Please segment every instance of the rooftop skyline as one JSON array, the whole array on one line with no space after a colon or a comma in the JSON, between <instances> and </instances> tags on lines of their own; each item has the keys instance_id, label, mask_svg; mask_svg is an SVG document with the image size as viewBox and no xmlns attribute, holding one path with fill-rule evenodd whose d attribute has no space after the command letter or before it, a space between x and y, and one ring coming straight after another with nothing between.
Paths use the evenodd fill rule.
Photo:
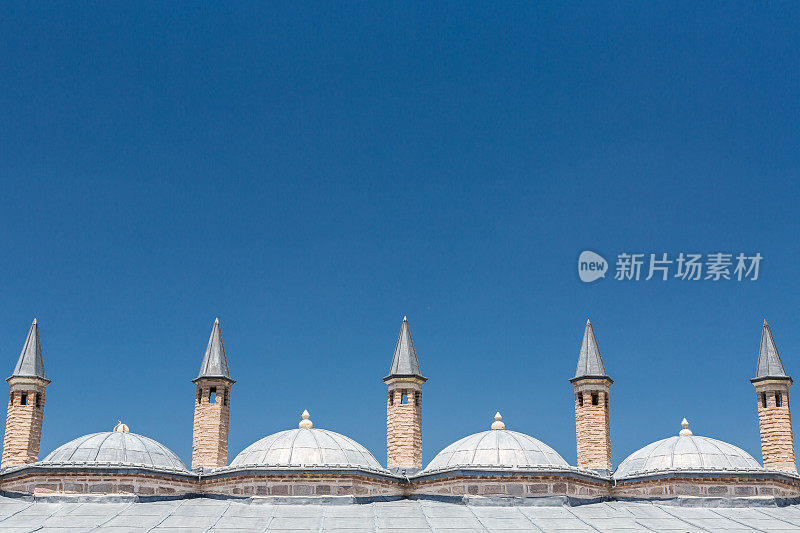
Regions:
<instances>
[{"instance_id":1,"label":"rooftop skyline","mask_svg":"<svg viewBox=\"0 0 800 533\"><path fill-rule=\"evenodd\" d=\"M611 387L612 465L646 444L675 434L686 416L694 433L730 443L761 459L754 387L764 318L768 320L786 375L800 372L796 269L800 164L797 157L800 8L795 4L592 5L358 4L340 6L186 5L60 5L12 2L0 5L0 79L1 243L0 358L10 376L36 316L48 385L41 456L75 437L112 428L120 419L136 433L153 437L190 463L194 388L216 316L222 324L225 356L232 380L229 458L264 436L296 426L305 408L316 426L348 435L385 462L386 385L403 317L408 316L424 384L423 462L462 436L485 430L498 410L508 428L544 441L573 465L576 459L572 384L589 316ZM678 254L721 254L739 255L762 256L758 280L675 278ZM582 251L596 252L614 269L621 253L673 260L667 281L643 268L640 280L616 280L613 271L591 283L582 282L575 267Z\"/></svg>"},{"instance_id":2,"label":"rooftop skyline","mask_svg":"<svg viewBox=\"0 0 800 533\"><path fill-rule=\"evenodd\" d=\"M422 379L420 366L415 349L408 319L404 315L395 350L391 362L389 375L384 380L397 377L416 376ZM235 384L230 374L224 347L220 320L216 318L213 324L207 348L201 362L200 371L194 382L202 378L223 378ZM782 379L791 381L791 377L785 373L778 351L766 318L763 323L761 340L757 360L755 377L751 381L756 382L766 379ZM578 356L578 361L575 377L571 379L600 377L610 379L606 372L591 322L588 318ZM32 376L45 378L38 319L34 318L14 370L13 376ZM300 427L311 427L309 411L304 408ZM497 412L491 429L505 428L501 415ZM693 434L687 429L688 423L685 416L682 421L683 430L679 434ZM114 428L123 427L128 431L128 426L119 421ZM229 461L233 452L229 451Z\"/></svg>"}]
</instances>

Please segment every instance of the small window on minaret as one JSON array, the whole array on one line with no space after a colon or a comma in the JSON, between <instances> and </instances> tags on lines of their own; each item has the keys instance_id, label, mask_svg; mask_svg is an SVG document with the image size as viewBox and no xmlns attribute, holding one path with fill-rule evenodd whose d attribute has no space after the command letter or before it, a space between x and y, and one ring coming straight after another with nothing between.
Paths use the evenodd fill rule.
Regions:
<instances>
[{"instance_id":1,"label":"small window on minaret","mask_svg":"<svg viewBox=\"0 0 800 533\"><path fill-rule=\"evenodd\" d=\"M408 404L408 396L406 392L403 392L401 396L401 404Z\"/></svg>"},{"instance_id":2,"label":"small window on minaret","mask_svg":"<svg viewBox=\"0 0 800 533\"><path fill-rule=\"evenodd\" d=\"M591 399L592 405L596 406L599 405L599 401L598 394L596 393L592 393L591 395Z\"/></svg>"},{"instance_id":3,"label":"small window on minaret","mask_svg":"<svg viewBox=\"0 0 800 533\"><path fill-rule=\"evenodd\" d=\"M577 395L577 399L579 406L579 407L583 407L584 403L583 399L583 395L580 393L578 394Z\"/></svg>"},{"instance_id":4,"label":"small window on minaret","mask_svg":"<svg viewBox=\"0 0 800 533\"><path fill-rule=\"evenodd\" d=\"M417 391L417 392L414 393L414 400L415 406L419 406L421 403L421 393Z\"/></svg>"},{"instance_id":5,"label":"small window on minaret","mask_svg":"<svg viewBox=\"0 0 800 533\"><path fill-rule=\"evenodd\" d=\"M394 393L393 391L389 391L388 396L388 401L390 406L394 405Z\"/></svg>"},{"instance_id":6,"label":"small window on minaret","mask_svg":"<svg viewBox=\"0 0 800 533\"><path fill-rule=\"evenodd\" d=\"M761 396L762 403L762 407L765 408L767 407L767 398L765 393L762 393Z\"/></svg>"},{"instance_id":7,"label":"small window on minaret","mask_svg":"<svg viewBox=\"0 0 800 533\"><path fill-rule=\"evenodd\" d=\"M35 398L35 406L37 409L40 408L40 394L38 393L36 393Z\"/></svg>"},{"instance_id":8,"label":"small window on minaret","mask_svg":"<svg viewBox=\"0 0 800 533\"><path fill-rule=\"evenodd\" d=\"M200 404L202 399L202 389L200 388L198 388L197 393L197 403Z\"/></svg>"},{"instance_id":9,"label":"small window on minaret","mask_svg":"<svg viewBox=\"0 0 800 533\"><path fill-rule=\"evenodd\" d=\"M223 391L223 405L227 406L228 404L228 390L230 390L226 387Z\"/></svg>"},{"instance_id":10,"label":"small window on minaret","mask_svg":"<svg viewBox=\"0 0 800 533\"><path fill-rule=\"evenodd\" d=\"M209 398L209 403L213 405L216 401L216 387L211 387L210 389Z\"/></svg>"},{"instance_id":11,"label":"small window on minaret","mask_svg":"<svg viewBox=\"0 0 800 533\"><path fill-rule=\"evenodd\" d=\"M775 403L776 407L781 407L782 403L782 398L781 393L776 393L775 396Z\"/></svg>"},{"instance_id":12,"label":"small window on minaret","mask_svg":"<svg viewBox=\"0 0 800 533\"><path fill-rule=\"evenodd\" d=\"M21 396L20 405L27 405L28 403L28 397L27 393L22 393Z\"/></svg>"}]
</instances>

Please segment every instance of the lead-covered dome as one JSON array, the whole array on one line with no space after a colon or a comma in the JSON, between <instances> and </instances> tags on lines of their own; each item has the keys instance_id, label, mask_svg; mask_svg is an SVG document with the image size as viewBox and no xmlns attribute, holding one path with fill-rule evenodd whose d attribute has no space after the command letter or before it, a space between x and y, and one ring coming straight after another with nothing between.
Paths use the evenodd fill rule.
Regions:
<instances>
[{"instance_id":1,"label":"lead-covered dome","mask_svg":"<svg viewBox=\"0 0 800 533\"><path fill-rule=\"evenodd\" d=\"M685 418L682 423L683 427L679 435L660 440L644 447L628 456L617 468L613 476L618 479L649 475L666 472L685 471L697 472L712 471L728 471L732 472L751 471L763 471L762 466L749 454L736 446L708 437L694 436L688 428L688 423Z\"/></svg>"},{"instance_id":2,"label":"lead-covered dome","mask_svg":"<svg viewBox=\"0 0 800 533\"><path fill-rule=\"evenodd\" d=\"M298 429L282 431L260 439L240 452L231 463L229 467L258 467L267 466L283 468L288 467L321 467L339 469L358 469L375 471L383 473L387 472L365 447L348 437L332 431L314 428L306 411Z\"/></svg>"},{"instance_id":3,"label":"lead-covered dome","mask_svg":"<svg viewBox=\"0 0 800 533\"><path fill-rule=\"evenodd\" d=\"M567 462L554 450L540 441L528 435L506 429L499 413L497 413L491 430L478 433L462 438L439 452L422 472L427 473L458 468L546 469L563 469L570 468Z\"/></svg>"},{"instance_id":4,"label":"lead-covered dome","mask_svg":"<svg viewBox=\"0 0 800 533\"><path fill-rule=\"evenodd\" d=\"M144 436L129 432L126 425L119 423L114 431L89 434L73 440L57 448L44 458L40 463L52 465L108 466L112 465L131 466L184 472L188 470L179 457L161 443Z\"/></svg>"}]
</instances>

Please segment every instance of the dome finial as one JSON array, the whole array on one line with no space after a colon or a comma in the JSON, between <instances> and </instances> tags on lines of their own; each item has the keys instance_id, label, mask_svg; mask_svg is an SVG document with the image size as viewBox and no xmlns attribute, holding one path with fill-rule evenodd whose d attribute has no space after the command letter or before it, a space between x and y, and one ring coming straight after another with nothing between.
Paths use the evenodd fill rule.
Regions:
<instances>
[{"instance_id":1,"label":"dome finial","mask_svg":"<svg viewBox=\"0 0 800 533\"><path fill-rule=\"evenodd\" d=\"M691 436L693 435L692 431L688 429L689 423L686 418L683 418L681 425L683 429L679 432L679 436Z\"/></svg>"},{"instance_id":2,"label":"dome finial","mask_svg":"<svg viewBox=\"0 0 800 533\"><path fill-rule=\"evenodd\" d=\"M495 421L491 424L491 429L494 430L503 430L505 429L505 425L502 421L502 417L498 410L495 415L494 417Z\"/></svg>"},{"instance_id":3,"label":"dome finial","mask_svg":"<svg viewBox=\"0 0 800 533\"><path fill-rule=\"evenodd\" d=\"M124 433L128 433L130 428L119 420L118 421L117 425L113 428L113 432Z\"/></svg>"},{"instance_id":4,"label":"dome finial","mask_svg":"<svg viewBox=\"0 0 800 533\"><path fill-rule=\"evenodd\" d=\"M304 410L302 414L302 419L299 424L299 428L302 429L309 429L313 428L313 424L311 420L310 419L310 415L308 411Z\"/></svg>"}]
</instances>

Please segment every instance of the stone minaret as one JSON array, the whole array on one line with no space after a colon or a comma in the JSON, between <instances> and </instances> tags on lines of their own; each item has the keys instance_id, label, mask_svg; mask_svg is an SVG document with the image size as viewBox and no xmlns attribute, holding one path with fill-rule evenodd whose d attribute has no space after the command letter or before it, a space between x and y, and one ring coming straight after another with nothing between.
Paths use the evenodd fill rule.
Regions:
<instances>
[{"instance_id":1,"label":"stone minaret","mask_svg":"<svg viewBox=\"0 0 800 533\"><path fill-rule=\"evenodd\" d=\"M412 339L408 319L404 317L394 354L389 375L383 379L388 386L387 415L387 468L396 472L405 471L408 475L422 469L422 386L428 379L422 376L419 363Z\"/></svg>"},{"instance_id":2,"label":"stone minaret","mask_svg":"<svg viewBox=\"0 0 800 533\"><path fill-rule=\"evenodd\" d=\"M204 468L206 469L227 466L227 460L231 388L235 382L230 375L222 338L219 320L216 318L198 377L192 380L196 385L191 469Z\"/></svg>"},{"instance_id":3,"label":"stone minaret","mask_svg":"<svg viewBox=\"0 0 800 533\"><path fill-rule=\"evenodd\" d=\"M751 380L756 390L762 452L762 461L765 468L796 472L796 468L788 389L792 384L792 378L786 374L768 324L764 319L756 376Z\"/></svg>"},{"instance_id":4,"label":"stone minaret","mask_svg":"<svg viewBox=\"0 0 800 533\"><path fill-rule=\"evenodd\" d=\"M37 462L39 453L45 400L45 389L50 382L45 377L43 360L37 320L34 319L13 373L7 380L10 386L10 394L7 411L7 416L3 446L2 457L0 464L1 468Z\"/></svg>"},{"instance_id":5,"label":"stone minaret","mask_svg":"<svg viewBox=\"0 0 800 533\"><path fill-rule=\"evenodd\" d=\"M591 323L587 320L575 376L570 381L575 389L575 412L578 467L610 473L611 469L610 422L609 413L609 391L613 381L606 373Z\"/></svg>"}]
</instances>

